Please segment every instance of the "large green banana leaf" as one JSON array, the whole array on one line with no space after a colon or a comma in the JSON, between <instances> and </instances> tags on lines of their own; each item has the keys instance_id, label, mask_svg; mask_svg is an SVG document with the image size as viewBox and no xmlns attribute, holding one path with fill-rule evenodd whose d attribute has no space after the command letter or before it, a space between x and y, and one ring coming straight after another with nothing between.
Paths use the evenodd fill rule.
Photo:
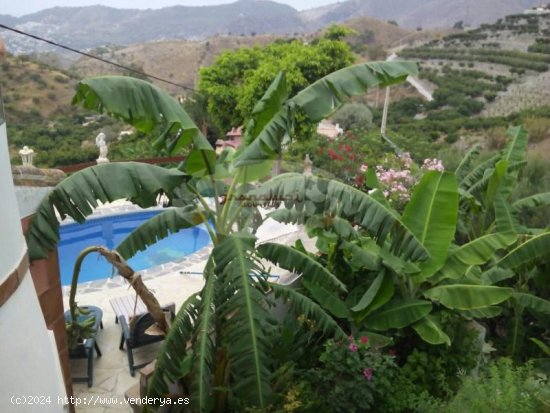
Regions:
<instances>
[{"instance_id":1,"label":"large green banana leaf","mask_svg":"<svg viewBox=\"0 0 550 413\"><path fill-rule=\"evenodd\" d=\"M270 285L276 298L282 299L287 303L288 303L296 315L304 315L310 320L314 320L316 326L325 334L333 334L337 337L341 338L346 337L346 334L330 315L317 303L309 298L299 293L296 289L273 283Z\"/></svg>"},{"instance_id":2,"label":"large green banana leaf","mask_svg":"<svg viewBox=\"0 0 550 413\"><path fill-rule=\"evenodd\" d=\"M271 216L275 219L284 222L304 222L304 217L308 218L314 215L335 216L343 218L368 230L372 237L382 242L391 234L391 242L392 250L407 259L416 260L422 260L428 258L428 253L423 245L407 227L401 221L396 213L365 193L343 183L297 174L290 173L280 175L263 184L249 195L253 198L266 206L278 206L282 201L287 208L276 211Z\"/></svg>"},{"instance_id":3,"label":"large green banana leaf","mask_svg":"<svg viewBox=\"0 0 550 413\"><path fill-rule=\"evenodd\" d=\"M527 149L527 143L529 140L529 135L523 127L519 126L515 126L508 129L506 133L510 138L502 152L502 160L507 161L510 166L524 163L526 159ZM509 184L502 188L503 195L508 196L512 190L519 172L517 169L512 169L508 174L510 179L506 182Z\"/></svg>"},{"instance_id":4,"label":"large green banana leaf","mask_svg":"<svg viewBox=\"0 0 550 413\"><path fill-rule=\"evenodd\" d=\"M59 222L55 212L63 219L68 216L81 223L98 206L98 202L105 203L121 199L128 199L143 208L157 205L157 196L163 193L172 198L174 189L183 183L188 176L184 173L151 165L132 162L110 163L94 166L75 173L58 184L41 203L32 221L27 237L30 259L33 260L43 258L54 248L59 238Z\"/></svg>"},{"instance_id":5,"label":"large green banana leaf","mask_svg":"<svg viewBox=\"0 0 550 413\"><path fill-rule=\"evenodd\" d=\"M403 328L425 317L431 312L432 308L431 302L422 300L394 300L384 306L377 311L370 314L365 320L365 326L370 329L379 330L385 330L393 328Z\"/></svg>"},{"instance_id":6,"label":"large green banana leaf","mask_svg":"<svg viewBox=\"0 0 550 413\"><path fill-rule=\"evenodd\" d=\"M371 284L367 290L362 296L359 301L355 306L350 309L356 312L362 311L370 305L380 289L385 276L385 272L381 271Z\"/></svg>"},{"instance_id":7,"label":"large green banana leaf","mask_svg":"<svg viewBox=\"0 0 550 413\"><path fill-rule=\"evenodd\" d=\"M481 144L476 144L471 148L463 158L457 167L454 172L456 177L459 182L463 179L466 174L466 172L475 158L480 155L481 149Z\"/></svg>"},{"instance_id":8,"label":"large green banana leaf","mask_svg":"<svg viewBox=\"0 0 550 413\"><path fill-rule=\"evenodd\" d=\"M497 233L483 236L476 239L455 249L454 251L450 253L444 265L440 271L443 278L459 279L464 276L467 270L471 266L476 266L484 264L494 256L495 252L511 245L516 241L517 237L515 234L505 234Z\"/></svg>"},{"instance_id":9,"label":"large green banana leaf","mask_svg":"<svg viewBox=\"0 0 550 413\"><path fill-rule=\"evenodd\" d=\"M357 271L364 268L374 271L380 269L381 259L380 254L379 256L380 247L374 243L371 239L368 239L366 243L364 243L360 246L354 243L346 241L342 241L342 247L350 256L349 262L353 269Z\"/></svg>"},{"instance_id":10,"label":"large green banana leaf","mask_svg":"<svg viewBox=\"0 0 550 413\"><path fill-rule=\"evenodd\" d=\"M498 316L502 313L502 307L498 306L489 306L471 310L457 310L461 315L468 319L491 318Z\"/></svg>"},{"instance_id":11,"label":"large green banana leaf","mask_svg":"<svg viewBox=\"0 0 550 413\"><path fill-rule=\"evenodd\" d=\"M379 286L373 287L376 291L371 300L370 291L365 292L360 301L364 299L368 304L364 309L353 314L353 316L358 322L362 322L368 315L385 305L394 297L395 289L393 278L391 274L383 269L381 273L383 277Z\"/></svg>"},{"instance_id":12,"label":"large green banana leaf","mask_svg":"<svg viewBox=\"0 0 550 413\"><path fill-rule=\"evenodd\" d=\"M334 291L329 290L323 286L304 278L302 280L302 284L311 295L320 305L324 309L336 317L346 319L349 317L349 310L345 302L336 295Z\"/></svg>"},{"instance_id":13,"label":"large green banana leaf","mask_svg":"<svg viewBox=\"0 0 550 413\"><path fill-rule=\"evenodd\" d=\"M188 146L192 148L186 163L186 171L190 173L204 173L213 174L216 156L214 150L207 140L176 99L149 82L125 76L103 76L84 79L77 86L76 93L72 100L72 104L82 104L85 108L104 113L128 123L147 134L152 134L158 128L165 129L155 141L156 146L166 147L173 154Z\"/></svg>"},{"instance_id":14,"label":"large green banana leaf","mask_svg":"<svg viewBox=\"0 0 550 413\"><path fill-rule=\"evenodd\" d=\"M192 339L195 323L198 317L201 300L198 294L193 294L183 303L171 325L169 331L157 357L156 366L154 373L148 384L148 396L162 398L167 397L170 393L169 384L176 382L190 372L193 355L192 350L188 349L188 344Z\"/></svg>"},{"instance_id":15,"label":"large green banana leaf","mask_svg":"<svg viewBox=\"0 0 550 413\"><path fill-rule=\"evenodd\" d=\"M536 236L521 244L506 255L495 265L501 266L499 267L514 269L520 267L533 265L550 258L550 232L546 232Z\"/></svg>"},{"instance_id":16,"label":"large green banana leaf","mask_svg":"<svg viewBox=\"0 0 550 413\"><path fill-rule=\"evenodd\" d=\"M225 320L221 328L222 337L215 337L226 346L229 372L232 382L232 390L236 396L263 410L268 403L271 395L268 346L268 328L273 322L267 309L266 298L267 276L261 268L255 257L255 238L249 234L233 233L215 247L212 252L215 264L214 272L219 279L219 290L217 294L218 306L215 311L218 322Z\"/></svg>"},{"instance_id":17,"label":"large green banana leaf","mask_svg":"<svg viewBox=\"0 0 550 413\"><path fill-rule=\"evenodd\" d=\"M361 64L342 69L328 75L309 86L287 101L279 111L273 115L269 121L263 119L264 128L256 134L253 141L242 153L236 162L236 166L242 166L271 159L279 152L284 135L292 132L289 126L293 123L294 111L298 108L305 113L311 122L318 122L330 114L339 107L349 98L356 95L365 93L369 89L375 87L383 87L404 81L408 75L414 75L418 72L416 65L411 62L374 62Z\"/></svg>"},{"instance_id":18,"label":"large green banana leaf","mask_svg":"<svg viewBox=\"0 0 550 413\"><path fill-rule=\"evenodd\" d=\"M265 243L257 246L257 251L265 258L272 262L276 265L289 271L302 274L304 279L309 280L317 284L326 286L330 288L335 288L339 291L347 291L345 284L340 281L336 276L308 255L298 250L286 245L271 243Z\"/></svg>"},{"instance_id":19,"label":"large green banana leaf","mask_svg":"<svg viewBox=\"0 0 550 413\"><path fill-rule=\"evenodd\" d=\"M216 278L210 270L210 264L208 262L205 277L205 284L200 293L200 303L198 307L198 312L194 327L193 354L191 365L191 370L195 373L191 386L191 391L192 401L199 411L210 411L214 403L213 386L211 382L213 372L216 368L215 363L215 348L212 335L215 333L215 324L217 320L215 313L216 306L215 302Z\"/></svg>"},{"instance_id":20,"label":"large green banana leaf","mask_svg":"<svg viewBox=\"0 0 550 413\"><path fill-rule=\"evenodd\" d=\"M208 212L200 210L196 205L190 205L185 207L171 208L151 218L132 231L127 237L123 239L115 249L127 260L134 256L137 252L145 250L149 246L182 229L194 227L204 222L209 216Z\"/></svg>"},{"instance_id":21,"label":"large green banana leaf","mask_svg":"<svg viewBox=\"0 0 550 413\"><path fill-rule=\"evenodd\" d=\"M81 104L88 109L107 114L132 125L139 130L149 134L153 132L157 126L163 126L169 131L175 134L179 131L177 142L166 142L173 152L192 143L197 149L214 150L195 124L183 109L177 100L151 83L135 78L124 76L102 76L84 79L77 86L76 94L73 98L72 104ZM166 141L170 137L164 136Z\"/></svg>"},{"instance_id":22,"label":"large green banana leaf","mask_svg":"<svg viewBox=\"0 0 550 413\"><path fill-rule=\"evenodd\" d=\"M531 294L523 293L513 293L513 299L526 308L536 313L540 313L550 315L550 301L538 297Z\"/></svg>"},{"instance_id":23,"label":"large green banana leaf","mask_svg":"<svg viewBox=\"0 0 550 413\"><path fill-rule=\"evenodd\" d=\"M524 198L518 200L511 205L516 209L529 208L533 208L537 207L550 205L550 192L546 192L544 193L540 193Z\"/></svg>"},{"instance_id":24,"label":"large green banana leaf","mask_svg":"<svg viewBox=\"0 0 550 413\"><path fill-rule=\"evenodd\" d=\"M492 174L487 184L487 189L484 196L483 200L486 212L491 208L492 208L495 197L500 189L503 182L507 173L508 167L508 161L503 159L496 163Z\"/></svg>"},{"instance_id":25,"label":"large green banana leaf","mask_svg":"<svg viewBox=\"0 0 550 413\"><path fill-rule=\"evenodd\" d=\"M423 295L428 299L439 302L443 305L451 309L464 310L469 310L482 308L498 304L512 297L513 289L493 286L473 285L464 285L456 284L454 285L444 285L435 287L424 292Z\"/></svg>"},{"instance_id":26,"label":"large green banana leaf","mask_svg":"<svg viewBox=\"0 0 550 413\"><path fill-rule=\"evenodd\" d=\"M434 274L443 264L447 256L447 251L453 239L456 230L458 207L458 192L456 180L452 173L431 171L425 174L415 189L411 200L406 206L403 216L403 223L414 233L416 237L428 251L430 255L430 259L422 263L420 277L424 279Z\"/></svg>"},{"instance_id":27,"label":"large green banana leaf","mask_svg":"<svg viewBox=\"0 0 550 413\"><path fill-rule=\"evenodd\" d=\"M504 280L512 278L516 275L511 269L506 269L499 267L495 265L491 267L486 271L479 274L479 279L483 285L494 285Z\"/></svg>"},{"instance_id":28,"label":"large green banana leaf","mask_svg":"<svg viewBox=\"0 0 550 413\"><path fill-rule=\"evenodd\" d=\"M470 192L472 186L480 182L487 175L487 171L491 171L494 166L500 159L500 155L498 154L486 160L478 165L465 176L459 183L459 187L464 190Z\"/></svg>"},{"instance_id":29,"label":"large green banana leaf","mask_svg":"<svg viewBox=\"0 0 550 413\"><path fill-rule=\"evenodd\" d=\"M248 145L253 141L281 109L288 98L289 93L286 78L285 72L279 72L279 73L261 98L256 104L251 114L251 117L247 125L245 133L245 144Z\"/></svg>"},{"instance_id":30,"label":"large green banana leaf","mask_svg":"<svg viewBox=\"0 0 550 413\"><path fill-rule=\"evenodd\" d=\"M430 314L412 325L413 328L422 339L427 342L434 345L443 344L451 345L451 341L448 335L443 331L439 322L436 316Z\"/></svg>"},{"instance_id":31,"label":"large green banana leaf","mask_svg":"<svg viewBox=\"0 0 550 413\"><path fill-rule=\"evenodd\" d=\"M508 201L502 193L498 192L495 197L494 202L494 207L496 227L497 231L507 233L524 233L524 227L520 223L516 215L517 214L514 208L510 205Z\"/></svg>"}]
</instances>

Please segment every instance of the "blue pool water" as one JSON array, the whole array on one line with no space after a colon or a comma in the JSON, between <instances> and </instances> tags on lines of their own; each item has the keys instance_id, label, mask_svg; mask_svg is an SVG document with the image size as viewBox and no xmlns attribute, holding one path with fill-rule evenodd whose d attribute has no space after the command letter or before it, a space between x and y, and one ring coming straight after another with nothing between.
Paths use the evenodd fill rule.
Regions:
<instances>
[{"instance_id":1,"label":"blue pool water","mask_svg":"<svg viewBox=\"0 0 550 413\"><path fill-rule=\"evenodd\" d=\"M58 244L58 251L62 285L70 285L75 261L79 253L85 248L92 246L104 246L111 249L117 246L130 232L153 216L159 214L162 210L155 210L102 217L88 220L82 224L73 223L60 226L60 240ZM207 232L202 226L186 229L173 234L142 251L138 253L127 262L136 271L180 259L202 248L211 242ZM108 277L112 276L112 268L103 257L96 253L91 253L84 259L79 277L79 283Z\"/></svg>"}]
</instances>

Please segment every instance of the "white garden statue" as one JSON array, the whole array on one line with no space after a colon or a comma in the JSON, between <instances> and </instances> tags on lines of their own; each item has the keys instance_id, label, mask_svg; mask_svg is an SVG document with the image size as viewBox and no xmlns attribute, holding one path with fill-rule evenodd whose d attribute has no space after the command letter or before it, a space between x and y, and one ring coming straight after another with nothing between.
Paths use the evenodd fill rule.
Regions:
<instances>
[{"instance_id":1,"label":"white garden statue","mask_svg":"<svg viewBox=\"0 0 550 413\"><path fill-rule=\"evenodd\" d=\"M106 141L106 135L102 132L96 136L95 141L95 145L98 147L99 151L99 156L96 161L96 163L100 164L101 163L105 163L109 162L108 157L107 159L108 147Z\"/></svg>"}]
</instances>

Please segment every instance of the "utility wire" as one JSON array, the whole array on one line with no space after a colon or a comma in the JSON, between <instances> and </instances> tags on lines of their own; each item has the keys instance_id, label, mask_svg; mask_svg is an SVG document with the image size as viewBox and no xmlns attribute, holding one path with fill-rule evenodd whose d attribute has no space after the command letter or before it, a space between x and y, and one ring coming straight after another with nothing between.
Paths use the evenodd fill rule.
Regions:
<instances>
[{"instance_id":1,"label":"utility wire","mask_svg":"<svg viewBox=\"0 0 550 413\"><path fill-rule=\"evenodd\" d=\"M0 24L0 28L8 30L52 45L102 62L125 70L137 74L162 82L187 90L198 93L196 90L190 87L167 80L132 68L103 58L98 56L93 55L53 41L7 26L3 24Z\"/></svg>"}]
</instances>

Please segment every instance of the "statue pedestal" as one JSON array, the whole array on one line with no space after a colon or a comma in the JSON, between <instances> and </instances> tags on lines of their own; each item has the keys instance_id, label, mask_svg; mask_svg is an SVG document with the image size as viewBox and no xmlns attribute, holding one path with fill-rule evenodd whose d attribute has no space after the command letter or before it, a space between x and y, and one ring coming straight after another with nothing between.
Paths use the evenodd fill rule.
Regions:
<instances>
[{"instance_id":1,"label":"statue pedestal","mask_svg":"<svg viewBox=\"0 0 550 413\"><path fill-rule=\"evenodd\" d=\"M105 158L100 158L96 159L96 164L102 164L111 162L108 160L110 159Z\"/></svg>"}]
</instances>

